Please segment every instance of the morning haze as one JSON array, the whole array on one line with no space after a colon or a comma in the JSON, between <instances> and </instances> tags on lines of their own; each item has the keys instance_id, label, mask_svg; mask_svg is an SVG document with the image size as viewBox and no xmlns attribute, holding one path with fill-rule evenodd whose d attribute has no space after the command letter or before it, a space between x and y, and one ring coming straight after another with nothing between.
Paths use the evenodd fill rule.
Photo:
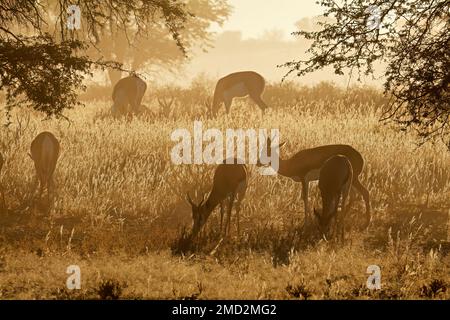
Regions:
<instances>
[{"instance_id":1,"label":"morning haze","mask_svg":"<svg viewBox=\"0 0 450 320\"><path fill-rule=\"evenodd\" d=\"M314 32L315 53L305 56L312 43L288 34L297 30L317 30L317 22L325 20L314 0L139 0L79 1L69 9L62 6L66 1L22 1L2 1L0 8L0 293L0 299L82 299L179 300L171 314L212 315L186 306L182 300L229 299L237 307L240 300L450 299L450 144L448 131L449 107L448 43L450 19L439 11L450 6L449 0L431 0L429 9L418 6L419 0L400 1L378 0L387 6L411 6L403 13L426 21L395 33L395 24L381 49L373 50L381 28L375 16L368 31L371 0L345 1L350 7L325 26L326 32ZM369 72L380 60L384 57L383 75L386 92L372 86L356 85L346 67ZM287 64L294 71L287 81L279 83L287 70L275 66L305 59L301 64ZM250 301L250 311L260 315L267 309ZM328 68L314 73L307 72L331 65L344 75L337 77ZM333 42L344 43L336 52L328 49ZM335 6L335 1L321 1L323 6ZM419 29L431 25L433 30Z\"/></svg>"}]
</instances>

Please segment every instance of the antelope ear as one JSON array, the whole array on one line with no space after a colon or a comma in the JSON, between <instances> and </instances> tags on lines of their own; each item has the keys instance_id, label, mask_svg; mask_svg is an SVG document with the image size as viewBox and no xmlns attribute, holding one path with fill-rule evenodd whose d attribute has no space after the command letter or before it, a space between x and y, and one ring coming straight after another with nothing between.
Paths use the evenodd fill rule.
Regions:
<instances>
[{"instance_id":1,"label":"antelope ear","mask_svg":"<svg viewBox=\"0 0 450 320\"><path fill-rule=\"evenodd\" d=\"M186 195L186 199L188 202L192 207L196 207L196 206L192 200L188 192Z\"/></svg>"}]
</instances>

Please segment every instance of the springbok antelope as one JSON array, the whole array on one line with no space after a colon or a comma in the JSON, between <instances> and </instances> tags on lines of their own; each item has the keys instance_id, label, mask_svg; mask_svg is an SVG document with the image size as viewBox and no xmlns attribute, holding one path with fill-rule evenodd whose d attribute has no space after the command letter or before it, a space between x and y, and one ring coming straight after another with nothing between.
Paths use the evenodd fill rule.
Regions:
<instances>
[{"instance_id":1,"label":"springbok antelope","mask_svg":"<svg viewBox=\"0 0 450 320\"><path fill-rule=\"evenodd\" d=\"M226 112L229 113L233 98L238 97L244 97L248 95L259 107L263 111L268 107L261 97L265 87L265 79L259 74L252 71L244 71L230 74L220 79L219 80L216 85L211 110L213 116L216 115L221 104L225 103Z\"/></svg>"},{"instance_id":2,"label":"springbok antelope","mask_svg":"<svg viewBox=\"0 0 450 320\"><path fill-rule=\"evenodd\" d=\"M117 83L114 87L112 95L113 102L112 109L112 114L115 116L124 115L130 112L131 113L138 114L140 110L142 100L148 85L141 79L135 75L131 75L120 80ZM129 111L127 106L130 106L131 110Z\"/></svg>"},{"instance_id":3,"label":"springbok antelope","mask_svg":"<svg viewBox=\"0 0 450 320\"><path fill-rule=\"evenodd\" d=\"M54 188L53 175L60 152L60 144L54 135L49 132L40 132L31 143L31 152L29 155L34 162L36 173L40 186L39 196L41 196L45 187L47 188L47 198L50 202L50 188Z\"/></svg>"},{"instance_id":4,"label":"springbok antelope","mask_svg":"<svg viewBox=\"0 0 450 320\"><path fill-rule=\"evenodd\" d=\"M187 199L192 208L193 222L193 226L191 236L194 237L198 234L215 208L220 204L220 231L222 234L223 228L223 221L226 201L228 197L229 203L224 232L226 237L229 232L232 208L235 201L236 203L237 231L240 235L239 217L240 205L246 191L248 179L247 167L243 164L238 164L235 158L233 164L226 164L226 160L216 168L214 175L212 189L206 201L203 199L197 206L187 193Z\"/></svg>"},{"instance_id":5,"label":"springbok antelope","mask_svg":"<svg viewBox=\"0 0 450 320\"><path fill-rule=\"evenodd\" d=\"M319 229L320 233L328 239L331 235L330 229L332 220L334 219L335 230L338 236L340 236L342 241L344 239L346 207L347 200L350 190L352 184L353 174L352 166L348 158L342 155L336 155L326 160L320 170L318 186L321 194L322 202L322 210L320 212L314 208L314 213L318 221ZM338 214L338 207L342 197L341 211Z\"/></svg>"},{"instance_id":6,"label":"springbok antelope","mask_svg":"<svg viewBox=\"0 0 450 320\"><path fill-rule=\"evenodd\" d=\"M368 190L363 186L359 180L359 176L363 168L364 160L360 153L352 147L348 145L337 144L335 145L326 145L299 151L295 155L288 159L281 159L278 154L279 162L278 174L288 177L297 182L301 182L302 186L302 198L304 202L305 210L305 218L309 221L309 207L308 203L309 183L312 181L317 181L319 178L320 169L328 158L337 155L343 155L348 158L352 166L353 172L352 186L361 194L365 202L366 212L366 220L365 227L367 227L371 220L370 209L370 198ZM267 140L267 146L271 146L271 141L269 137ZM284 142L279 145L279 148L286 144ZM269 153L273 148L268 147ZM261 166L260 161L257 165ZM277 147L275 150L279 150Z\"/></svg>"}]
</instances>

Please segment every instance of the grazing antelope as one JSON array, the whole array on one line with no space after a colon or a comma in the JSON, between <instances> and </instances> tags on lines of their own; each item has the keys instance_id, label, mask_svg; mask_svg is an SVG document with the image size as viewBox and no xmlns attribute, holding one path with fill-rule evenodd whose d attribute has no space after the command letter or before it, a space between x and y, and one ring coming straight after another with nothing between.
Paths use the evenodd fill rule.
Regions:
<instances>
[{"instance_id":1,"label":"grazing antelope","mask_svg":"<svg viewBox=\"0 0 450 320\"><path fill-rule=\"evenodd\" d=\"M326 145L299 151L295 155L288 159L283 159L279 158L279 163L278 174L285 176L302 183L302 198L304 202L306 220L309 220L309 211L308 200L309 182L319 180L320 169L328 158L337 155L343 155L348 158L352 166L353 172L352 186L361 194L365 202L366 212L366 222L365 227L367 227L371 220L370 209L370 199L368 190L362 185L358 178L363 168L364 160L360 153L352 147L348 145L337 144L335 145ZM271 141L269 137L267 140L267 146L271 146ZM280 147L285 145L285 142L278 146ZM269 152L273 149L268 148ZM261 166L260 161L257 165Z\"/></svg>"},{"instance_id":2,"label":"grazing antelope","mask_svg":"<svg viewBox=\"0 0 450 320\"><path fill-rule=\"evenodd\" d=\"M35 167L40 186L40 190L39 194L41 197L45 186L47 189L47 198L50 202L50 188L54 188L53 175L60 152L60 144L54 135L49 132L43 132L38 134L31 144L31 152L29 155L34 162Z\"/></svg>"},{"instance_id":3,"label":"grazing antelope","mask_svg":"<svg viewBox=\"0 0 450 320\"><path fill-rule=\"evenodd\" d=\"M335 155L325 161L320 171L318 184L322 200L322 208L321 213L314 208L314 213L318 221L319 229L320 233L328 239L331 235L331 223L334 218L335 230L342 240L344 239L346 206L347 200L350 190L352 184L353 174L352 166L348 158L342 155ZM342 197L341 211L338 215L338 207Z\"/></svg>"},{"instance_id":4,"label":"grazing antelope","mask_svg":"<svg viewBox=\"0 0 450 320\"><path fill-rule=\"evenodd\" d=\"M217 83L215 88L213 102L211 111L213 116L216 115L221 104L225 103L226 112L229 113L233 98L249 96L259 107L263 111L268 107L261 97L265 87L265 79L259 74L252 71L244 71L230 74L220 79Z\"/></svg>"},{"instance_id":5,"label":"grazing antelope","mask_svg":"<svg viewBox=\"0 0 450 320\"><path fill-rule=\"evenodd\" d=\"M223 222L225 207L225 203L228 197L229 205L225 225L225 236L227 236L229 231L233 203L236 202L236 212L238 236L240 232L239 217L240 205L246 191L248 179L247 169L244 164L238 164L235 158L233 164L226 164L226 159L223 164L218 165L215 171L213 181L213 187L206 201L202 200L198 205L194 204L188 193L187 200L191 204L193 219L192 237L195 237L200 231L215 208L220 204L220 231L222 234L223 226Z\"/></svg>"},{"instance_id":6,"label":"grazing antelope","mask_svg":"<svg viewBox=\"0 0 450 320\"><path fill-rule=\"evenodd\" d=\"M138 114L140 110L142 100L148 85L141 79L135 75L131 75L120 80L117 83L114 87L112 95L113 103L112 110L112 114L115 116L124 115L130 112L131 113ZM130 106L131 110L128 110L128 106Z\"/></svg>"}]
</instances>

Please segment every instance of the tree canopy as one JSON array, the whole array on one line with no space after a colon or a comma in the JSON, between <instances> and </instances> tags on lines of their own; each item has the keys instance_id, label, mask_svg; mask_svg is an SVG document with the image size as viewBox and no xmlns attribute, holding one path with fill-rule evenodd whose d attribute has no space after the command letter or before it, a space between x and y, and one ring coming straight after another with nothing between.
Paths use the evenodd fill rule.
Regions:
<instances>
[{"instance_id":1,"label":"tree canopy","mask_svg":"<svg viewBox=\"0 0 450 320\"><path fill-rule=\"evenodd\" d=\"M379 63L386 65L383 74L384 90L390 101L382 116L382 120L391 120L399 124L402 130L414 129L423 142L440 137L450 149L450 126L449 122L450 110L449 88L450 72L450 0L356 0L348 1L320 0L319 4L325 8L324 20L319 22L320 30L303 30L293 33L312 41L307 59L292 61L284 64L289 70L287 75L292 73L302 76L328 66L332 67L337 75L347 71L358 74L358 80L364 74L374 76L374 64Z\"/></svg>"},{"instance_id":2,"label":"tree canopy","mask_svg":"<svg viewBox=\"0 0 450 320\"><path fill-rule=\"evenodd\" d=\"M6 93L6 107L8 114L13 107L26 105L43 112L48 116L62 116L63 110L81 104L77 99L77 93L84 88L83 80L97 68L112 70L123 70L122 64L127 62L122 54L128 46L135 48L134 63L128 63L129 67L134 68L148 60L141 55L148 54L152 48L159 52L160 60L154 59L153 63L163 63L165 47L159 47L150 40L164 42L165 46L171 48L172 62L185 56L193 41L208 40L207 28L212 21L222 22L229 14L229 9L224 0L191 0L187 2L179 0L115 0L109 1L87 0L70 1L66 0L7 0L0 3L0 89ZM74 15L71 5L76 5L80 13L80 28L69 27ZM196 10L202 14L198 17L189 8L210 8L206 11ZM146 41L141 50L137 43Z\"/></svg>"},{"instance_id":3,"label":"tree canopy","mask_svg":"<svg viewBox=\"0 0 450 320\"><path fill-rule=\"evenodd\" d=\"M131 19L124 27L116 23L117 17L110 16L109 21L100 31L95 45L88 50L88 55L94 58L101 56L120 62L134 70L145 70L150 73L159 73L162 69L170 71L177 71L179 64L188 61L188 57L192 56L192 50L200 48L207 49L211 46L212 34L208 29L212 23L222 24L231 12L226 0L186 0L185 7L189 15L177 35L182 42L182 50L173 39L169 29L163 27L163 21L157 19L140 30L135 27L135 23ZM116 83L121 77L120 70L109 69L109 76L112 83Z\"/></svg>"}]
</instances>

